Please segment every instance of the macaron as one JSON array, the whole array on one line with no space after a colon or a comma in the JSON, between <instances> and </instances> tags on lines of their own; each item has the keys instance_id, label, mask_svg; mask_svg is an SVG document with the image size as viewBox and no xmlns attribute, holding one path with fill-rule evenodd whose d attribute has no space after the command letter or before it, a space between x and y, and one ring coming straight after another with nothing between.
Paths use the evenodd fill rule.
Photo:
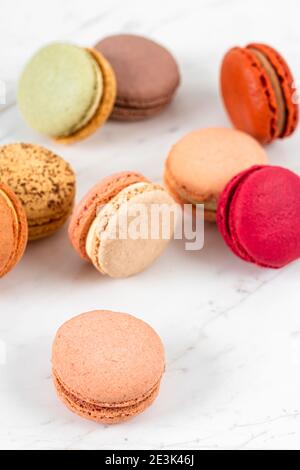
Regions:
<instances>
[{"instance_id":1,"label":"macaron","mask_svg":"<svg viewBox=\"0 0 300 470\"><path fill-rule=\"evenodd\" d=\"M53 344L52 355L52 366L54 383L58 396L71 411L80 416L101 423L111 424L121 422L140 414L153 403L158 394L165 367L165 359L164 348L158 335L147 323L128 314L97 310L79 315L66 322L58 331Z\"/></svg>"},{"instance_id":2,"label":"macaron","mask_svg":"<svg viewBox=\"0 0 300 470\"><path fill-rule=\"evenodd\" d=\"M243 48L235 47L229 50L224 58L221 69L221 90L225 106L232 122L235 127L250 134L263 144L270 143L276 139L290 136L297 128L299 108L295 98L295 88L293 76L288 65L282 56L273 48L264 44L253 43Z\"/></svg>"},{"instance_id":3,"label":"macaron","mask_svg":"<svg viewBox=\"0 0 300 470\"><path fill-rule=\"evenodd\" d=\"M14 268L14 267L22 258L27 243L28 233L26 215L22 205L19 199L7 185L0 183L0 277L2 277Z\"/></svg>"},{"instance_id":4,"label":"macaron","mask_svg":"<svg viewBox=\"0 0 300 470\"><path fill-rule=\"evenodd\" d=\"M102 180L93 187L74 210L69 227L69 238L74 248L80 257L91 262L100 273L114 277L126 277L142 271L155 261L165 248L173 234L172 223L169 230L163 234L163 221L160 217L157 221L151 213L154 206L160 210L167 206L171 211L175 203L162 186L149 181L142 175L135 172L129 171L114 174ZM146 238L138 234L135 238L131 235L130 230L136 222L145 224L146 230ZM149 232L153 229L157 236L153 238Z\"/></svg>"},{"instance_id":5,"label":"macaron","mask_svg":"<svg viewBox=\"0 0 300 470\"><path fill-rule=\"evenodd\" d=\"M278 269L283 267L296 260L300 257L300 176L287 169L276 166L263 166L259 165L251 168L234 177L228 184L220 197L217 215L217 221L219 229L226 243L235 255L246 261L262 267Z\"/></svg>"},{"instance_id":6,"label":"macaron","mask_svg":"<svg viewBox=\"0 0 300 470\"><path fill-rule=\"evenodd\" d=\"M19 80L17 98L21 114L29 126L38 132L50 137L60 143L72 143L83 139L91 135L106 121L110 114L114 104L116 93L116 83L114 73L109 63L99 52L93 49L86 49L69 44L61 43L54 43L44 47L35 54L27 64Z\"/></svg>"},{"instance_id":7,"label":"macaron","mask_svg":"<svg viewBox=\"0 0 300 470\"><path fill-rule=\"evenodd\" d=\"M180 76L178 66L172 54L162 46L147 38L140 36L129 34L118 34L106 38L100 41L95 47L97 51L104 55L113 67L117 81L117 96L114 108L111 117L118 120L125 121L134 121L150 117L160 112L171 102L180 83Z\"/></svg>"},{"instance_id":8,"label":"macaron","mask_svg":"<svg viewBox=\"0 0 300 470\"><path fill-rule=\"evenodd\" d=\"M268 164L268 159L264 150L256 140L244 133L234 129L218 128L208 128L194 131L186 135L173 146L167 158L165 165L164 179L166 187L175 200L181 204L204 204L205 214L205 219L212 222L216 220L217 203L221 193L232 177L244 170L256 164Z\"/></svg>"},{"instance_id":9,"label":"macaron","mask_svg":"<svg viewBox=\"0 0 300 470\"><path fill-rule=\"evenodd\" d=\"M19 198L25 210L28 224L29 240L33 240L45 237L50 235L57 231L66 221L71 213L73 207L75 195L75 175L69 164L61 158L47 149L33 144L17 143L0 147L0 183L4 183L10 187Z\"/></svg>"}]
</instances>

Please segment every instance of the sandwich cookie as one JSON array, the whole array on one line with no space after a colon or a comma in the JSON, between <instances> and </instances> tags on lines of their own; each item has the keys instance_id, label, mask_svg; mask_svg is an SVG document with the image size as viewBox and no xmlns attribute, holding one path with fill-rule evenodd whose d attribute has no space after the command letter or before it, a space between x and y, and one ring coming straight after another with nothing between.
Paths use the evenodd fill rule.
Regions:
<instances>
[{"instance_id":1,"label":"sandwich cookie","mask_svg":"<svg viewBox=\"0 0 300 470\"><path fill-rule=\"evenodd\" d=\"M111 424L121 422L133 417L142 412L152 404L158 394L165 367L164 347L157 333L145 322L128 314L97 310L82 314L66 322L58 331L53 344L52 359L53 380L58 396L71 411L82 417L101 423Z\"/></svg>"},{"instance_id":2,"label":"sandwich cookie","mask_svg":"<svg viewBox=\"0 0 300 470\"><path fill-rule=\"evenodd\" d=\"M244 170L256 164L268 164L268 159L266 153L256 140L246 134L236 130L223 128L209 128L194 131L188 134L172 147L165 164L164 182L168 190L177 202L181 204L204 204L205 214L205 219L212 222L216 220L216 213L219 196L232 177Z\"/></svg>"},{"instance_id":3,"label":"sandwich cookie","mask_svg":"<svg viewBox=\"0 0 300 470\"><path fill-rule=\"evenodd\" d=\"M15 267L15 265L19 262L23 255L27 242L28 233L26 215L22 205L19 199L9 187L2 183L0 183L0 277L2 277Z\"/></svg>"},{"instance_id":4,"label":"sandwich cookie","mask_svg":"<svg viewBox=\"0 0 300 470\"><path fill-rule=\"evenodd\" d=\"M27 216L29 240L33 240L45 237L52 234L64 224L72 211L75 195L75 175L69 164L60 157L45 148L32 144L17 143L0 147L0 182L6 184L11 187L22 203Z\"/></svg>"},{"instance_id":5,"label":"sandwich cookie","mask_svg":"<svg viewBox=\"0 0 300 470\"><path fill-rule=\"evenodd\" d=\"M270 143L276 139L290 136L296 129L298 122L298 105L296 101L294 80L288 65L282 56L275 50L269 46L262 44L251 44L244 48L235 47L226 54L223 61L221 71L221 90L225 106L232 122L235 127L248 133L264 144Z\"/></svg>"},{"instance_id":6,"label":"sandwich cookie","mask_svg":"<svg viewBox=\"0 0 300 470\"><path fill-rule=\"evenodd\" d=\"M226 243L233 253L242 259L262 267L278 269L283 267L296 260L300 257L300 180L299 176L287 169L275 166L254 166L233 178L226 187L220 198L217 216L218 227Z\"/></svg>"},{"instance_id":7,"label":"sandwich cookie","mask_svg":"<svg viewBox=\"0 0 300 470\"><path fill-rule=\"evenodd\" d=\"M178 66L173 56L165 48L153 41L144 37L128 34L120 34L108 37L102 40L95 46L96 50L103 54L110 63L114 70L117 81L117 96L114 108L111 117L118 120L127 121L134 121L150 117L160 112L171 102L180 83L180 76Z\"/></svg>"},{"instance_id":8,"label":"sandwich cookie","mask_svg":"<svg viewBox=\"0 0 300 470\"><path fill-rule=\"evenodd\" d=\"M152 263L162 252L172 237L175 205L173 200L161 186L150 182L141 174L129 171L112 175L99 182L83 199L74 212L69 227L69 237L74 248L82 258L90 261L101 273L114 277L126 277L142 271ZM166 218L162 217L165 209L167 211Z\"/></svg>"},{"instance_id":9,"label":"sandwich cookie","mask_svg":"<svg viewBox=\"0 0 300 470\"><path fill-rule=\"evenodd\" d=\"M84 49L70 44L54 43L43 48L35 54L26 66L19 81L18 90L18 102L21 114L28 125L38 132L48 136L60 143L68 144L84 139L93 133L106 121L110 114L114 104L116 92L116 83L113 71L106 59L97 51L93 49Z\"/></svg>"}]
</instances>

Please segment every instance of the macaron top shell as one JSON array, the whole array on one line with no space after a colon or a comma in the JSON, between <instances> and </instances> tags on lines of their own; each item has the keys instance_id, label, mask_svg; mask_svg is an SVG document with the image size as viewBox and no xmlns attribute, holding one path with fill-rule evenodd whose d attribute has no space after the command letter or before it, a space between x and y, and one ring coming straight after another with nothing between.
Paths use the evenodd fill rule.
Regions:
<instances>
[{"instance_id":1,"label":"macaron top shell","mask_svg":"<svg viewBox=\"0 0 300 470\"><path fill-rule=\"evenodd\" d=\"M17 197L9 187L1 183L0 184L0 277L1 277L8 273L17 263L21 258L24 252L27 242L28 233L26 215L21 203Z\"/></svg>"},{"instance_id":2,"label":"macaron top shell","mask_svg":"<svg viewBox=\"0 0 300 470\"><path fill-rule=\"evenodd\" d=\"M0 147L0 181L9 185L20 199L25 209L28 221L29 230L37 225L42 225L61 218L70 212L73 204L75 193L75 175L69 164L60 157L56 155L49 150L34 144L28 144L21 143L17 144L12 144Z\"/></svg>"},{"instance_id":3,"label":"macaron top shell","mask_svg":"<svg viewBox=\"0 0 300 470\"><path fill-rule=\"evenodd\" d=\"M127 106L141 108L156 107L169 101L179 84L180 80L178 67L173 57L164 47L149 39L140 36L128 34L121 34L108 37L99 42L95 47L99 51L105 56L112 66L115 72L117 80L117 95L116 106Z\"/></svg>"},{"instance_id":4,"label":"macaron top shell","mask_svg":"<svg viewBox=\"0 0 300 470\"><path fill-rule=\"evenodd\" d=\"M245 260L259 265L263 267L281 268L300 257L300 177L289 170L274 166L256 166L235 177L226 187L220 199L217 217L218 226L226 242L235 254Z\"/></svg>"},{"instance_id":5,"label":"macaron top shell","mask_svg":"<svg viewBox=\"0 0 300 470\"><path fill-rule=\"evenodd\" d=\"M160 339L153 329L146 323L128 314L105 311L93 311L78 316L65 323L58 331L53 346L52 361L54 374L62 384L79 398L91 403L119 407L120 405L127 406L136 401L140 400L159 384L165 368L164 349Z\"/></svg>"},{"instance_id":6,"label":"macaron top shell","mask_svg":"<svg viewBox=\"0 0 300 470\"><path fill-rule=\"evenodd\" d=\"M106 204L121 191L132 184L147 181L145 177L137 172L128 171L114 174L107 177L102 180L93 187L82 200L75 209L70 222L69 229L69 238L74 248L83 259L90 260L86 252L86 241L89 230L95 218L100 207Z\"/></svg>"},{"instance_id":7,"label":"macaron top shell","mask_svg":"<svg viewBox=\"0 0 300 470\"><path fill-rule=\"evenodd\" d=\"M209 128L194 131L188 134L172 147L166 162L165 177L168 184L185 202L198 203L217 201L220 194L232 177L247 168L257 164L268 164L268 158L260 144L247 134L233 129L219 128Z\"/></svg>"},{"instance_id":8,"label":"macaron top shell","mask_svg":"<svg viewBox=\"0 0 300 470\"><path fill-rule=\"evenodd\" d=\"M79 47L70 44L56 43L47 46L38 51L26 66L20 79L18 89L18 101L21 113L29 125L38 132L54 137L62 136L71 134L88 122L95 112L100 102L103 91L103 80L101 72L96 62L88 51Z\"/></svg>"}]
</instances>

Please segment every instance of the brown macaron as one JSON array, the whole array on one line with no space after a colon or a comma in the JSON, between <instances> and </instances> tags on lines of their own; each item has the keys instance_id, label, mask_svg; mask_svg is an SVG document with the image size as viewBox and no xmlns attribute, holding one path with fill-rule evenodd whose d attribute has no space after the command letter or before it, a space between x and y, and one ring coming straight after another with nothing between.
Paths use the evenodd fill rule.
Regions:
<instances>
[{"instance_id":1,"label":"brown macaron","mask_svg":"<svg viewBox=\"0 0 300 470\"><path fill-rule=\"evenodd\" d=\"M95 47L97 51L104 55L111 65L114 70L117 81L117 96L114 108L111 117L118 120L127 121L131 121L138 120L153 116L165 108L172 100L180 82L180 76L178 66L174 58L170 52L162 46L147 38L130 34L118 34L106 38L97 43Z\"/></svg>"}]
</instances>

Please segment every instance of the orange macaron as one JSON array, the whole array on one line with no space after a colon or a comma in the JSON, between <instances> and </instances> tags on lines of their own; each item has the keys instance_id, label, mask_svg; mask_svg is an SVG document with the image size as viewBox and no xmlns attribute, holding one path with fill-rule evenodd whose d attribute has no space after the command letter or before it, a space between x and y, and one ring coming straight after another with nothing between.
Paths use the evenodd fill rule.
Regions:
<instances>
[{"instance_id":1,"label":"orange macaron","mask_svg":"<svg viewBox=\"0 0 300 470\"><path fill-rule=\"evenodd\" d=\"M234 129L222 128L208 128L193 131L185 136L172 147L165 163L164 179L166 187L175 200L181 205L188 204L195 206L204 203L205 219L212 222L216 220L217 205L220 195L228 182L237 174L253 165L268 164L268 158L264 149L258 142L246 133Z\"/></svg>"},{"instance_id":2,"label":"orange macaron","mask_svg":"<svg viewBox=\"0 0 300 470\"><path fill-rule=\"evenodd\" d=\"M221 91L226 109L232 122L235 127L248 133L265 145L279 138L289 137L297 128L299 111L295 96L295 88L293 76L288 65L283 57L273 48L264 44L253 43L245 47L235 47L229 50L223 60L221 71Z\"/></svg>"},{"instance_id":3,"label":"orange macaron","mask_svg":"<svg viewBox=\"0 0 300 470\"><path fill-rule=\"evenodd\" d=\"M28 226L25 212L19 199L9 187L4 184L0 183L0 277L2 277L6 274L19 262L23 255L27 243L28 235Z\"/></svg>"},{"instance_id":4,"label":"orange macaron","mask_svg":"<svg viewBox=\"0 0 300 470\"><path fill-rule=\"evenodd\" d=\"M69 409L79 416L101 423L111 424L121 422L133 417L142 412L152 404L158 394L165 367L165 361L164 348L158 335L147 323L129 314L98 310L82 314L66 322L58 331L53 345L52 358L53 379L58 396Z\"/></svg>"}]
</instances>

